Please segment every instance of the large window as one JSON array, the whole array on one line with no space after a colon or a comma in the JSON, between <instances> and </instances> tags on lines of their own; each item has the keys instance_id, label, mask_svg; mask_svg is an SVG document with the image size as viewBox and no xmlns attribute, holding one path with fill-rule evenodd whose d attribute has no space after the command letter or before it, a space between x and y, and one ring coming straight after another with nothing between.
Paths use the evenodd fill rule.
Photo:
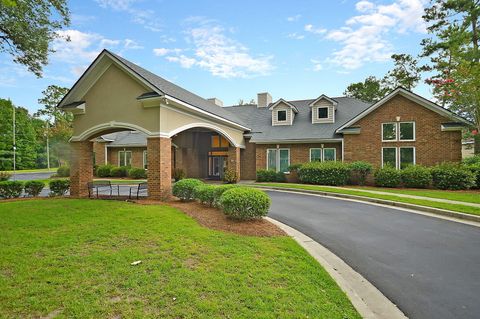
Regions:
<instances>
[{"instance_id":1,"label":"large window","mask_svg":"<svg viewBox=\"0 0 480 319\"><path fill-rule=\"evenodd\" d=\"M323 151L323 160L326 161L335 161L336 159L336 149L334 148L324 148Z\"/></svg>"},{"instance_id":2,"label":"large window","mask_svg":"<svg viewBox=\"0 0 480 319\"><path fill-rule=\"evenodd\" d=\"M386 142L391 141L415 141L415 122L401 122L399 123L382 123L382 141Z\"/></svg>"},{"instance_id":3,"label":"large window","mask_svg":"<svg viewBox=\"0 0 480 319\"><path fill-rule=\"evenodd\" d=\"M389 166L394 167L392 168L397 168L397 148L393 147L384 147L386 148L382 148L382 167Z\"/></svg>"},{"instance_id":4,"label":"large window","mask_svg":"<svg viewBox=\"0 0 480 319\"><path fill-rule=\"evenodd\" d=\"M402 122L400 123L399 124L399 132L400 132L399 136L399 140L402 141L411 141L415 140L415 123L413 122Z\"/></svg>"},{"instance_id":5,"label":"large window","mask_svg":"<svg viewBox=\"0 0 480 319\"><path fill-rule=\"evenodd\" d=\"M399 169L403 169L410 165L415 165L415 147L383 147L382 150L382 167L389 166Z\"/></svg>"},{"instance_id":6,"label":"large window","mask_svg":"<svg viewBox=\"0 0 480 319\"><path fill-rule=\"evenodd\" d=\"M277 119L279 122L286 121L287 119L287 111L285 110L281 110L277 111Z\"/></svg>"},{"instance_id":7,"label":"large window","mask_svg":"<svg viewBox=\"0 0 480 319\"><path fill-rule=\"evenodd\" d=\"M396 141L397 139L397 127L396 123L383 123L382 126L382 141Z\"/></svg>"},{"instance_id":8,"label":"large window","mask_svg":"<svg viewBox=\"0 0 480 319\"><path fill-rule=\"evenodd\" d=\"M310 160L311 162L316 161L322 161L322 149L320 148L311 148L310 151Z\"/></svg>"},{"instance_id":9,"label":"large window","mask_svg":"<svg viewBox=\"0 0 480 319\"><path fill-rule=\"evenodd\" d=\"M223 136L218 134L215 134L211 136L211 148L227 148L229 147L229 143L227 139Z\"/></svg>"},{"instance_id":10,"label":"large window","mask_svg":"<svg viewBox=\"0 0 480 319\"><path fill-rule=\"evenodd\" d=\"M327 119L328 117L328 107L319 107L317 111L318 120L319 119Z\"/></svg>"},{"instance_id":11,"label":"large window","mask_svg":"<svg viewBox=\"0 0 480 319\"><path fill-rule=\"evenodd\" d=\"M406 167L410 165L415 165L415 148L413 147L400 147L400 164L399 162L400 169L404 169Z\"/></svg>"},{"instance_id":12,"label":"large window","mask_svg":"<svg viewBox=\"0 0 480 319\"><path fill-rule=\"evenodd\" d=\"M130 151L119 151L118 154L119 158L118 160L119 166L131 166L132 158L132 152Z\"/></svg>"},{"instance_id":13,"label":"large window","mask_svg":"<svg viewBox=\"0 0 480 319\"><path fill-rule=\"evenodd\" d=\"M267 149L267 169L284 172L288 172L288 168L290 164L290 150L288 149Z\"/></svg>"},{"instance_id":14,"label":"large window","mask_svg":"<svg viewBox=\"0 0 480 319\"><path fill-rule=\"evenodd\" d=\"M311 148L310 151L310 161L335 161L336 159L336 149L334 148Z\"/></svg>"},{"instance_id":15,"label":"large window","mask_svg":"<svg viewBox=\"0 0 480 319\"><path fill-rule=\"evenodd\" d=\"M143 168L146 169L148 168L148 165L147 152L145 149L143 152Z\"/></svg>"}]
</instances>

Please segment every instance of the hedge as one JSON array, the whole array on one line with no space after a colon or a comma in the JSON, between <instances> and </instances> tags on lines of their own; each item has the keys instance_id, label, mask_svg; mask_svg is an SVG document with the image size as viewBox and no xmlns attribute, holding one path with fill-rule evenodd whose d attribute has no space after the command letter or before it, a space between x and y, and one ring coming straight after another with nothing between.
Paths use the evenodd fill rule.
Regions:
<instances>
[{"instance_id":1,"label":"hedge","mask_svg":"<svg viewBox=\"0 0 480 319\"><path fill-rule=\"evenodd\" d=\"M218 207L220 205L219 201L223 193L231 189L241 187L238 185L232 184L228 184L226 185L220 185L216 187L215 186L214 195L214 200L213 205Z\"/></svg>"},{"instance_id":2,"label":"hedge","mask_svg":"<svg viewBox=\"0 0 480 319\"><path fill-rule=\"evenodd\" d=\"M143 179L147 178L147 172L145 169L141 168L132 168L128 170L128 175L130 178L137 179Z\"/></svg>"},{"instance_id":3,"label":"hedge","mask_svg":"<svg viewBox=\"0 0 480 319\"><path fill-rule=\"evenodd\" d=\"M400 171L390 166L386 166L384 167L376 170L374 174L375 181L375 185L381 187L390 187L394 188L399 186L401 182L401 175Z\"/></svg>"},{"instance_id":4,"label":"hedge","mask_svg":"<svg viewBox=\"0 0 480 319\"><path fill-rule=\"evenodd\" d=\"M7 172L3 171L0 171L0 181L5 181L9 180L9 179L11 176L11 174Z\"/></svg>"},{"instance_id":5,"label":"hedge","mask_svg":"<svg viewBox=\"0 0 480 319\"><path fill-rule=\"evenodd\" d=\"M55 174L59 177L69 177L70 175L70 167L66 166L60 166L57 170L57 174Z\"/></svg>"},{"instance_id":6,"label":"hedge","mask_svg":"<svg viewBox=\"0 0 480 319\"><path fill-rule=\"evenodd\" d=\"M121 167L113 167L111 168L109 176L114 177L126 177L128 172L128 167L124 166L119 166Z\"/></svg>"},{"instance_id":7,"label":"hedge","mask_svg":"<svg viewBox=\"0 0 480 319\"><path fill-rule=\"evenodd\" d=\"M361 185L365 185L367 176L372 172L373 168L372 164L369 163L364 161L357 161L350 164L349 164L351 172L351 179L358 179L358 183Z\"/></svg>"},{"instance_id":8,"label":"hedge","mask_svg":"<svg viewBox=\"0 0 480 319\"><path fill-rule=\"evenodd\" d=\"M271 202L269 196L262 191L257 189L244 187L238 187L225 191L221 196L219 202L225 214L231 218L241 220L260 218L267 215Z\"/></svg>"},{"instance_id":9,"label":"hedge","mask_svg":"<svg viewBox=\"0 0 480 319\"><path fill-rule=\"evenodd\" d=\"M174 184L172 190L173 195L179 198L180 200L185 201L190 201L194 199L194 191L195 187L205 184L203 182L197 179L193 179L189 178L190 179L183 179L175 183Z\"/></svg>"},{"instance_id":10,"label":"hedge","mask_svg":"<svg viewBox=\"0 0 480 319\"><path fill-rule=\"evenodd\" d=\"M350 175L350 169L349 165L341 162L327 161L325 162L311 162L303 164L298 173L299 178L301 182L310 184L327 185L340 186L344 185L348 182Z\"/></svg>"},{"instance_id":11,"label":"hedge","mask_svg":"<svg viewBox=\"0 0 480 319\"><path fill-rule=\"evenodd\" d=\"M282 172L276 172L275 170L271 170L261 169L256 171L256 181L259 182L285 182L286 178L285 179L285 174Z\"/></svg>"},{"instance_id":12,"label":"hedge","mask_svg":"<svg viewBox=\"0 0 480 319\"><path fill-rule=\"evenodd\" d=\"M69 190L70 186L70 181L68 180L56 179L58 180L53 180L49 182L50 191L51 191L50 195L53 196L63 196Z\"/></svg>"},{"instance_id":13,"label":"hedge","mask_svg":"<svg viewBox=\"0 0 480 319\"><path fill-rule=\"evenodd\" d=\"M23 187L23 183L19 181L1 181L0 184L0 197L5 198L19 198L22 193Z\"/></svg>"},{"instance_id":14,"label":"hedge","mask_svg":"<svg viewBox=\"0 0 480 319\"><path fill-rule=\"evenodd\" d=\"M237 178L238 178L237 174L234 170L230 169L226 170L223 177L223 181L228 184L233 184L237 183Z\"/></svg>"},{"instance_id":15,"label":"hedge","mask_svg":"<svg viewBox=\"0 0 480 319\"><path fill-rule=\"evenodd\" d=\"M31 181L29 181L25 182L24 188L25 192L27 195L35 197L38 196L43 189L45 185L45 183L41 181L37 181L33 180Z\"/></svg>"},{"instance_id":16,"label":"hedge","mask_svg":"<svg viewBox=\"0 0 480 319\"><path fill-rule=\"evenodd\" d=\"M430 186L432 178L431 174L429 169L423 166L419 165L410 165L400 171L401 179L402 182L405 187L414 188L426 188Z\"/></svg>"},{"instance_id":17,"label":"hedge","mask_svg":"<svg viewBox=\"0 0 480 319\"><path fill-rule=\"evenodd\" d=\"M462 190L469 189L475 186L475 174L470 171L466 167L452 163L444 163L436 166L431 169L432 179L433 184L435 188L446 190Z\"/></svg>"},{"instance_id":18,"label":"hedge","mask_svg":"<svg viewBox=\"0 0 480 319\"><path fill-rule=\"evenodd\" d=\"M215 194L217 186L202 184L204 185L199 185L194 188L194 198L203 204L210 206L213 206L215 199Z\"/></svg>"},{"instance_id":19,"label":"hedge","mask_svg":"<svg viewBox=\"0 0 480 319\"><path fill-rule=\"evenodd\" d=\"M96 170L96 172L95 172L97 177L102 177L100 178L109 177L111 176L111 170L113 167L112 165L108 164L106 165L99 165Z\"/></svg>"}]
</instances>

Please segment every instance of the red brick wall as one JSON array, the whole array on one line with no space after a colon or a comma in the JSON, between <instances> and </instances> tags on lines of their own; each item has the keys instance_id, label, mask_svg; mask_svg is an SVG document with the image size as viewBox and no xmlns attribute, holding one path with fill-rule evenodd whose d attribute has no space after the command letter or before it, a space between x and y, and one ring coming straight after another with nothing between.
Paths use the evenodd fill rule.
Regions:
<instances>
[{"instance_id":1,"label":"red brick wall","mask_svg":"<svg viewBox=\"0 0 480 319\"><path fill-rule=\"evenodd\" d=\"M71 159L70 163L71 167L70 184L70 195L73 197L88 197L88 190L87 183L93 180L93 143L89 141L83 141L81 142L70 142L71 148Z\"/></svg>"},{"instance_id":2,"label":"red brick wall","mask_svg":"<svg viewBox=\"0 0 480 319\"><path fill-rule=\"evenodd\" d=\"M115 148L107 147L108 157L108 163L114 165L114 166L118 166L118 152L124 150L133 152L132 153L132 167L141 168L143 168L143 151L147 150L147 148L145 147L135 147L119 148ZM97 162L98 160L98 154L97 156Z\"/></svg>"},{"instance_id":3,"label":"red brick wall","mask_svg":"<svg viewBox=\"0 0 480 319\"><path fill-rule=\"evenodd\" d=\"M105 161L105 147L106 143L93 142L93 150L95 154L95 165L102 165L106 164Z\"/></svg>"},{"instance_id":4,"label":"red brick wall","mask_svg":"<svg viewBox=\"0 0 480 319\"><path fill-rule=\"evenodd\" d=\"M147 173L149 198L156 199L167 199L171 194L171 140L168 138L153 137L155 138L147 138L147 147L148 169Z\"/></svg>"},{"instance_id":5,"label":"red brick wall","mask_svg":"<svg viewBox=\"0 0 480 319\"><path fill-rule=\"evenodd\" d=\"M240 178L243 180L254 180L256 177L256 144L250 143L248 138L245 142L245 149L241 149L240 174Z\"/></svg>"},{"instance_id":6,"label":"red brick wall","mask_svg":"<svg viewBox=\"0 0 480 319\"><path fill-rule=\"evenodd\" d=\"M416 149L416 163L419 164L429 166L446 161L461 161L461 132L441 132L441 124L449 121L448 119L402 96L398 95L353 125L361 127L361 133L357 135L344 135L344 161L349 162L361 160L369 162L377 167L381 166L381 147L414 146ZM381 124L387 122L395 122L398 115L401 122L408 121L415 121L416 141L412 142L381 142Z\"/></svg>"}]
</instances>

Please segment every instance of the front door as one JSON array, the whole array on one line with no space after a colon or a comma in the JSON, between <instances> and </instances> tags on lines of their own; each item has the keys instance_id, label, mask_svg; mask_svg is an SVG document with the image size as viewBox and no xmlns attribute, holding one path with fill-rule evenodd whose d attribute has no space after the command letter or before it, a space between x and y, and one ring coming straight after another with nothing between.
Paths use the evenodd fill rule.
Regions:
<instances>
[{"instance_id":1,"label":"front door","mask_svg":"<svg viewBox=\"0 0 480 319\"><path fill-rule=\"evenodd\" d=\"M224 156L209 156L208 161L208 177L211 178L217 179L221 179L223 178L224 168L226 163L226 157Z\"/></svg>"}]
</instances>

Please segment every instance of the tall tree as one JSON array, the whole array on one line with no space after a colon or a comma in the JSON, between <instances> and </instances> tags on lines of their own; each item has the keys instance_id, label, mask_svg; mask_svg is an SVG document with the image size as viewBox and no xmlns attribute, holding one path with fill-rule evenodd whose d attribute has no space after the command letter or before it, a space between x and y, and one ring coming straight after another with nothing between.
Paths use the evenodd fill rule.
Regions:
<instances>
[{"instance_id":1,"label":"tall tree","mask_svg":"<svg viewBox=\"0 0 480 319\"><path fill-rule=\"evenodd\" d=\"M373 76L369 76L362 82L353 83L348 86L344 92L344 95L362 100L366 102L375 102L383 98L389 92L388 88L384 87L382 81Z\"/></svg>"},{"instance_id":2,"label":"tall tree","mask_svg":"<svg viewBox=\"0 0 480 319\"><path fill-rule=\"evenodd\" d=\"M400 86L405 88L408 90L412 90L417 84L420 79L420 68L417 61L414 57L409 54L393 54L391 57L394 63L394 68L388 72L386 76L383 79L384 85L392 90Z\"/></svg>"},{"instance_id":3,"label":"tall tree","mask_svg":"<svg viewBox=\"0 0 480 319\"><path fill-rule=\"evenodd\" d=\"M0 0L0 52L6 52L12 55L14 62L24 65L33 73L37 76L41 78L43 68L48 62L48 54L53 50L48 46L54 39L59 37L58 30L70 24L70 13L67 6L66 0Z\"/></svg>"}]
</instances>

